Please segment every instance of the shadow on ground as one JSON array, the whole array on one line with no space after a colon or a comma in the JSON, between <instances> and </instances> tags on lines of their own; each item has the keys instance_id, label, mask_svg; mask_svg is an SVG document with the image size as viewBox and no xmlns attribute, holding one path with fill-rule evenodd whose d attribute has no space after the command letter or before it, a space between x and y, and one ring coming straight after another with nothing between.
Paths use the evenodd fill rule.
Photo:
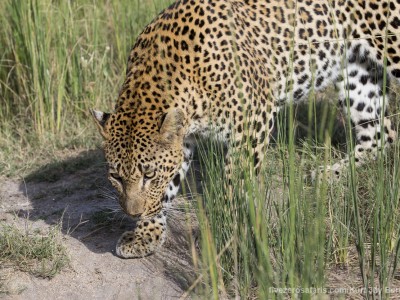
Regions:
<instances>
[{"instance_id":1,"label":"shadow on ground","mask_svg":"<svg viewBox=\"0 0 400 300\"><path fill-rule=\"evenodd\" d=\"M101 150L93 150L83 152L58 162L45 165L28 175L18 188L28 198L31 204L27 209L15 208L14 213L21 218L29 218L30 222L43 221L50 226L62 222L62 233L74 238L92 252L96 254L112 253L115 257L115 246L119 237L124 231L134 229L134 222L124 215L120 208L114 191L107 179L105 161ZM169 236L163 250L156 254L140 260L149 273L162 273L183 290L188 289L196 275L191 262L190 249L194 247L189 242L195 240L192 233L197 231L193 226L187 226L187 220L191 218L190 224L195 224L194 212L190 214L172 211L169 220Z\"/></svg>"}]
</instances>

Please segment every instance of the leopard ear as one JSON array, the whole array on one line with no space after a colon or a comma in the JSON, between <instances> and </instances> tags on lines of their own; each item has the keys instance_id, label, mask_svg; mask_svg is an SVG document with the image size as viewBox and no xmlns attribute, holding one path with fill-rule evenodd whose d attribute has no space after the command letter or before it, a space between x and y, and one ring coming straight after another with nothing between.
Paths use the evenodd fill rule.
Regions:
<instances>
[{"instance_id":1,"label":"leopard ear","mask_svg":"<svg viewBox=\"0 0 400 300\"><path fill-rule=\"evenodd\" d=\"M166 113L162 115L159 120L159 124L160 142L168 142L166 143L172 142L175 138L180 136L183 134L184 120L184 114L182 110L178 108L175 108L170 110Z\"/></svg>"},{"instance_id":2,"label":"leopard ear","mask_svg":"<svg viewBox=\"0 0 400 300\"><path fill-rule=\"evenodd\" d=\"M105 124L106 122L109 118L111 114L91 109L90 111L97 126L101 135L105 138L109 137L105 129Z\"/></svg>"}]
</instances>

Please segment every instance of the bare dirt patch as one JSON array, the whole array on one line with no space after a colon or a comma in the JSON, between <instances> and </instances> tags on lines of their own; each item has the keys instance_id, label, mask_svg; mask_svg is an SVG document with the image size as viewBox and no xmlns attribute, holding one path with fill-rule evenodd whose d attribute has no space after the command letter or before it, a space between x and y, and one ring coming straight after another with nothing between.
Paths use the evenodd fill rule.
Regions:
<instances>
[{"instance_id":1,"label":"bare dirt patch","mask_svg":"<svg viewBox=\"0 0 400 300\"><path fill-rule=\"evenodd\" d=\"M139 298L146 299L164 299L179 298L190 285L196 275L191 264L190 251L193 247L188 241L193 241L191 223L188 219L188 214L181 212L173 214L169 223L169 237L163 250L156 254L143 259L129 260L118 258L115 254L115 245L120 235L127 230L131 230L134 226L133 222L118 211L118 202L107 195L112 190L106 179L106 170L103 164L103 157L99 150L79 153L59 163L45 166L30 175L24 180L14 180L2 178L0 182L0 220L9 224L13 223L22 228L26 227L43 230L62 222L62 241L68 251L70 265L52 279L39 278L8 268L0 268L0 276L3 280L3 284L8 293L0 296L10 299L131 299Z\"/></svg>"}]
</instances>

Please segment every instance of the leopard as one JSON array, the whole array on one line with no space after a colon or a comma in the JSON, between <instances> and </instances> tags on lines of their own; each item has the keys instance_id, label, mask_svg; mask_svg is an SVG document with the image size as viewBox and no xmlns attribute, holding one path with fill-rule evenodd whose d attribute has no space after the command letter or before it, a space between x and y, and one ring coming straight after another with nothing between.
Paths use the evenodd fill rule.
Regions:
<instances>
[{"instance_id":1,"label":"leopard","mask_svg":"<svg viewBox=\"0 0 400 300\"><path fill-rule=\"evenodd\" d=\"M250 150L255 171L259 170L269 145L278 112L286 105L306 100L311 91L320 91L332 84L337 88L337 104L348 117L355 139L355 146L348 156L323 169L333 176L339 176L352 158L358 166L368 161L368 157L387 147L397 139L396 131L388 113L390 98L389 89L391 81L400 79L400 0L178 0L160 13L137 38L128 58L126 74L112 114L96 110L91 112L103 140L103 147L108 167L108 178L119 194L118 199L123 210L137 222L134 230L123 233L117 242L116 253L123 258L141 258L161 250L166 237L167 208L178 193L179 187L188 170L196 143L193 136L210 136L228 145L224 168L228 178L233 173L231 154L235 151ZM317 170L314 175L318 176L323 171Z\"/></svg>"}]
</instances>

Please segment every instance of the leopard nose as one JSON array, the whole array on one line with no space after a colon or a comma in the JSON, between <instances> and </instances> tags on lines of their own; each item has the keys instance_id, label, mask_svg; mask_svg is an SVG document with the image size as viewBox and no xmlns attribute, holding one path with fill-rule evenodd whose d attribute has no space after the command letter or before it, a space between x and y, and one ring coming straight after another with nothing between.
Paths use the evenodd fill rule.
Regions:
<instances>
[{"instance_id":1,"label":"leopard nose","mask_svg":"<svg viewBox=\"0 0 400 300\"><path fill-rule=\"evenodd\" d=\"M120 204L125 213L134 218L138 218L143 214L144 210L144 206L140 205L136 205L138 204L132 201L121 201Z\"/></svg>"}]
</instances>

